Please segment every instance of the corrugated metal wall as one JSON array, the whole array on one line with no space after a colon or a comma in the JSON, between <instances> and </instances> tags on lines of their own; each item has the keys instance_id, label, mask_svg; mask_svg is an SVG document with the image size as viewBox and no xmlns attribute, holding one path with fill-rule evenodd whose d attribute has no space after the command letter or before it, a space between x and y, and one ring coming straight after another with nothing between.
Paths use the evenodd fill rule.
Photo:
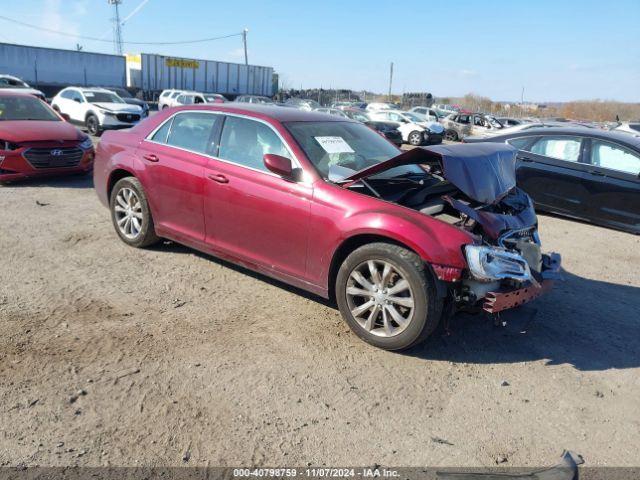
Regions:
<instances>
[{"instance_id":1,"label":"corrugated metal wall","mask_svg":"<svg viewBox=\"0 0 640 480\"><path fill-rule=\"evenodd\" d=\"M273 68L268 67L204 60L187 59L153 54L141 54L142 76L142 88L146 91L158 91L171 88L225 94L241 94L272 95L272 84Z\"/></svg>"},{"instance_id":2,"label":"corrugated metal wall","mask_svg":"<svg viewBox=\"0 0 640 480\"><path fill-rule=\"evenodd\" d=\"M123 56L26 46L0 43L0 73L14 75L33 85L43 84L56 85L118 86L122 87L126 86L126 60Z\"/></svg>"}]
</instances>

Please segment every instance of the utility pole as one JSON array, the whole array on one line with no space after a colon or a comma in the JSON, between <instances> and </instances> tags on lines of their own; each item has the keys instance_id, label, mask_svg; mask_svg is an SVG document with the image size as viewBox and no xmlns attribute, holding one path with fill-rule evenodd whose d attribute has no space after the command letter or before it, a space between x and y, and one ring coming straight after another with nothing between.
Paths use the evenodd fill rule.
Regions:
<instances>
[{"instance_id":1,"label":"utility pole","mask_svg":"<svg viewBox=\"0 0 640 480\"><path fill-rule=\"evenodd\" d=\"M119 6L122 2L122 0L107 0L108 4L113 5L114 7L114 16L112 19L113 24L114 42L114 49L117 55L123 55L122 40L121 21L120 19Z\"/></svg>"},{"instance_id":2,"label":"utility pole","mask_svg":"<svg viewBox=\"0 0 640 480\"><path fill-rule=\"evenodd\" d=\"M248 30L249 29L245 28L242 33L243 37L244 54L245 60L245 65L248 65L248 61L247 44L247 36Z\"/></svg>"},{"instance_id":3,"label":"utility pole","mask_svg":"<svg viewBox=\"0 0 640 480\"><path fill-rule=\"evenodd\" d=\"M388 92L388 101L391 101L392 81L393 81L393 71L394 65L392 61L390 64L389 89Z\"/></svg>"}]
</instances>

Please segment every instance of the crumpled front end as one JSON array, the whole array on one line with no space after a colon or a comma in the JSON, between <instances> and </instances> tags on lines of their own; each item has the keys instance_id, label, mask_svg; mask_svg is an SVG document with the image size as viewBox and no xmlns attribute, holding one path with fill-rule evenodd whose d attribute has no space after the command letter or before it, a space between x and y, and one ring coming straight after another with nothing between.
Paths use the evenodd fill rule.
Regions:
<instances>
[{"instance_id":1,"label":"crumpled front end","mask_svg":"<svg viewBox=\"0 0 640 480\"><path fill-rule=\"evenodd\" d=\"M478 208L460 200L447 198L450 205L462 213L480 239L479 245L466 245L465 254L469 268L464 274L456 296L457 303L461 306L480 306L485 312L493 314L522 305L535 299L550 289L560 273L561 257L556 253L543 254L537 228L537 219L531 199L521 190L514 186L500 201Z\"/></svg>"},{"instance_id":2,"label":"crumpled front end","mask_svg":"<svg viewBox=\"0 0 640 480\"><path fill-rule=\"evenodd\" d=\"M475 243L463 247L468 269L462 270L446 265L431 265L436 277L446 284L453 297L453 304L459 308L478 307L489 313L495 313L521 305L536 298L549 289L560 270L560 256L556 254L543 254L537 228L538 223L532 200L525 192L516 186L516 149L506 144L480 143L460 145L443 145L410 150L384 162L352 174L343 185L347 187L391 168L412 164L421 165L430 177L403 184L393 177L388 184L379 184L372 180L366 184L379 197L416 210L432 218L448 223L473 235Z\"/></svg>"}]
</instances>

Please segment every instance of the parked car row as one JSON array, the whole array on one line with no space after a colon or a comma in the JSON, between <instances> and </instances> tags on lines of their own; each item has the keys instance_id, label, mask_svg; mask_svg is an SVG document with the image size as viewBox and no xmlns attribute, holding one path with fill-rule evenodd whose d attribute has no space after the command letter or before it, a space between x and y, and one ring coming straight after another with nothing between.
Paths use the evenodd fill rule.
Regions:
<instances>
[{"instance_id":1,"label":"parked car row","mask_svg":"<svg viewBox=\"0 0 640 480\"><path fill-rule=\"evenodd\" d=\"M158 111L167 108L185 105L213 103L225 103L227 100L223 95L215 93L205 93L192 91L169 89L162 91L158 99Z\"/></svg>"}]
</instances>

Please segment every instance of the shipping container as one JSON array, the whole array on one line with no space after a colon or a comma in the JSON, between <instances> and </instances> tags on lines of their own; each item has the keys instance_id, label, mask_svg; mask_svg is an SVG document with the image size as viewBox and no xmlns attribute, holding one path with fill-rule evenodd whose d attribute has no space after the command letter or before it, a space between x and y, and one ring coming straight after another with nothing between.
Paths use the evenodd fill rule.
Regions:
<instances>
[{"instance_id":1,"label":"shipping container","mask_svg":"<svg viewBox=\"0 0 640 480\"><path fill-rule=\"evenodd\" d=\"M165 89L176 89L225 94L231 96L247 94L273 96L273 68L269 67L205 60L183 58L144 53L138 58L132 55L128 67L129 87L140 88L148 94L155 95Z\"/></svg>"},{"instance_id":2,"label":"shipping container","mask_svg":"<svg viewBox=\"0 0 640 480\"><path fill-rule=\"evenodd\" d=\"M124 56L68 50L38 47L0 43L0 73L13 75L20 78L35 87L57 86L62 87L70 85L85 86L103 86L126 87L126 60Z\"/></svg>"}]
</instances>

